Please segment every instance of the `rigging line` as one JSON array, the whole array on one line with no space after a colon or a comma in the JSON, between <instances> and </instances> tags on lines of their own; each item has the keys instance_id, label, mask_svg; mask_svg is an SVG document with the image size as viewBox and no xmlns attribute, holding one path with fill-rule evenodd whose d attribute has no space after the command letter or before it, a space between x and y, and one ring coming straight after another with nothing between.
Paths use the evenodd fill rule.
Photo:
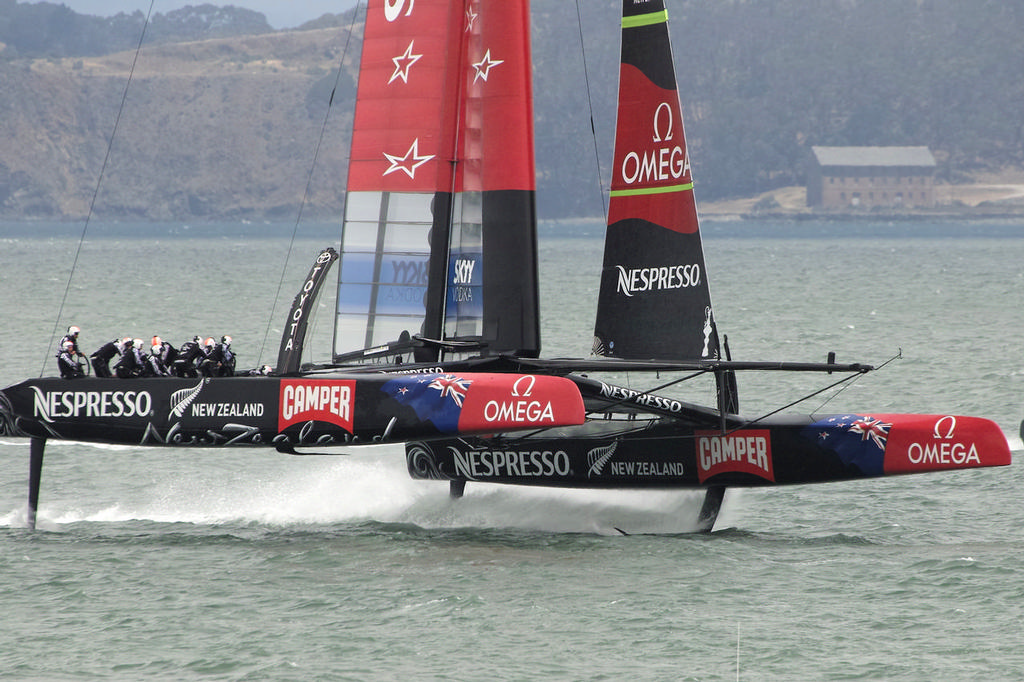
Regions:
<instances>
[{"instance_id":1,"label":"rigging line","mask_svg":"<svg viewBox=\"0 0 1024 682\"><path fill-rule=\"evenodd\" d=\"M819 412L830 402L849 386L854 382L851 382L841 387L836 393L829 397L819 405L817 409L813 410L810 414L816 414ZM874 369L876 370L880 370L897 359L902 359L902 348L899 348L897 354L887 360ZM855 380L860 378L860 376L851 377Z\"/></svg>"},{"instance_id":2,"label":"rigging line","mask_svg":"<svg viewBox=\"0 0 1024 682\"><path fill-rule=\"evenodd\" d=\"M588 411L587 414L601 414L606 412L611 408L633 401L641 397L654 397L655 392L663 390L672 386L706 374L710 371L708 370L700 370L658 386L642 391L637 391L635 395L629 396L610 403L604 407L606 409ZM631 375L627 373L627 382Z\"/></svg>"},{"instance_id":3,"label":"rigging line","mask_svg":"<svg viewBox=\"0 0 1024 682\"><path fill-rule=\"evenodd\" d=\"M151 0L149 9L146 15L124 89L104 158L83 226L62 299L57 314L48 347L52 347L58 331L74 275L97 199L111 154L119 123L124 110L129 89L153 9L156 0ZM42 377L46 366L46 356L38 376Z\"/></svg>"},{"instance_id":4,"label":"rigging line","mask_svg":"<svg viewBox=\"0 0 1024 682\"><path fill-rule=\"evenodd\" d=\"M860 378L859 374L844 377L831 384L769 412L755 418L743 421L735 426L723 432L722 435L728 435L747 428L813 397L842 384L855 381ZM521 435L511 442L535 436L546 431L559 428L560 427L544 427ZM635 436L631 440L653 440L666 438L663 434L651 436ZM645 430L647 427L640 427L636 429L617 433L614 437L619 437L624 434L636 433ZM697 435L684 436L677 435L673 437L684 439L695 439ZM678 380L666 385L667 386L678 382ZM589 415L595 412L588 412Z\"/></svg>"},{"instance_id":5,"label":"rigging line","mask_svg":"<svg viewBox=\"0 0 1024 682\"><path fill-rule=\"evenodd\" d=\"M743 422L734 428L729 430L723 435L727 435L736 431L741 430L751 425L759 423L765 419L807 400L844 383L851 383L860 378L861 374L854 374L843 378L807 395L769 412L753 419Z\"/></svg>"},{"instance_id":6,"label":"rigging line","mask_svg":"<svg viewBox=\"0 0 1024 682\"><path fill-rule=\"evenodd\" d=\"M601 166L599 149L594 118L594 111L584 39L582 27L582 19L580 7L580 0L576 0L576 7L578 22L578 28L582 60L583 59L584 79L588 102L590 123L598 181L598 187L601 199L601 204L604 215L604 222L607 223L608 209L604 187L601 176Z\"/></svg>"},{"instance_id":7,"label":"rigging line","mask_svg":"<svg viewBox=\"0 0 1024 682\"><path fill-rule=\"evenodd\" d=\"M335 81L331 91L310 166L302 200L299 207L289 245L285 258L264 337L259 349L257 365L262 367L262 358L268 340L281 291L283 287L289 261L291 256L304 209L309 200L312 183L321 147L324 139L334 100L338 90L341 76L344 71L344 66L361 3L357 2L353 9L351 22L348 28L346 39L336 73Z\"/></svg>"}]
</instances>

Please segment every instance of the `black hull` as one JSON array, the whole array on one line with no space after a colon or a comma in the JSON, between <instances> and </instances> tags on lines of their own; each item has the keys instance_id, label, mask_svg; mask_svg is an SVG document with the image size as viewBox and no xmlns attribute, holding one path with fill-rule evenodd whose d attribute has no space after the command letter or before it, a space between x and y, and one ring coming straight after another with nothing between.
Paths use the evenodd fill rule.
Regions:
<instances>
[{"instance_id":1,"label":"black hull","mask_svg":"<svg viewBox=\"0 0 1024 682\"><path fill-rule=\"evenodd\" d=\"M294 454L332 454L331 447L405 442L409 472L413 478L575 488L713 488L802 484L921 472L1008 465L1011 453L1000 427L986 419L945 415L848 414L817 416L784 416L752 422L706 408L629 392L581 378L493 372L452 372L428 374L335 373L298 377L270 377L30 380L0 391L0 435L146 446L199 447L271 447ZM592 412L603 418L585 420L582 391Z\"/></svg>"},{"instance_id":2,"label":"black hull","mask_svg":"<svg viewBox=\"0 0 1024 682\"><path fill-rule=\"evenodd\" d=\"M516 374L432 372L403 374L343 373L295 377L256 377L103 379L87 378L70 380L51 378L29 380L0 391L0 435L145 446L204 447L275 447L282 450L385 443L518 428L535 428L537 416L553 425L582 423L584 407L579 391L571 381L558 377L526 377ZM528 385L532 393L528 399L520 395Z\"/></svg>"},{"instance_id":3,"label":"black hull","mask_svg":"<svg viewBox=\"0 0 1024 682\"><path fill-rule=\"evenodd\" d=\"M557 435L522 437L511 435L489 438L474 437L411 443L406 446L408 471L413 478L569 488L626 489L691 489L729 487L750 487L818 483L943 470L1009 465L1011 452L999 427L985 419L936 415L882 415L884 422L857 415L810 416L792 415L745 426L729 425L724 435L721 430L670 419L642 422L596 420L583 426L559 429ZM883 438L870 435L872 422L887 429Z\"/></svg>"}]
</instances>

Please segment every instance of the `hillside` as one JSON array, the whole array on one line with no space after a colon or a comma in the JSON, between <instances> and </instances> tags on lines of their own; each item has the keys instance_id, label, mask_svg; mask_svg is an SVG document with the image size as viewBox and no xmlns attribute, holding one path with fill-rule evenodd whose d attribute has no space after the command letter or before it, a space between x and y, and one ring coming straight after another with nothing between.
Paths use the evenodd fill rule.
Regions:
<instances>
[{"instance_id":1,"label":"hillside","mask_svg":"<svg viewBox=\"0 0 1024 682\"><path fill-rule=\"evenodd\" d=\"M161 219L189 217L203 218L294 217L304 192L306 179L340 55L337 31L319 30L165 45L142 51L138 60L96 206L96 215ZM72 217L85 215L103 160L135 52L126 52L102 57L37 60L0 69L0 86L7 97L7 110L0 120L0 137L16 141L0 159L0 201L8 211L29 216ZM333 111L311 191L311 202L321 210L336 213L340 210L345 148L351 117L340 110ZM354 82L347 72L342 78L342 98L351 100Z\"/></svg>"},{"instance_id":2,"label":"hillside","mask_svg":"<svg viewBox=\"0 0 1024 682\"><path fill-rule=\"evenodd\" d=\"M1018 46L1024 27L1024 6L989 3L969 7L951 0L776 0L768 4L727 0L677 0L669 3L677 66L692 161L702 203L792 204L802 182L803 164L810 145L928 144L940 161L939 179L953 188L982 174L1015 174L1024 166L1024 53ZM159 220L294 219L301 204L342 53L348 50L304 210L305 218L335 220L340 213L359 44L358 33L349 41L351 17L329 15L296 31L272 32L259 15L202 6L156 16L139 57L95 206L97 217ZM0 40L18 41L0 49L0 219L79 219L86 214L99 178L132 63L143 19L141 13L102 20L45 3L30 5L0 0ZM532 0L539 212L543 217L598 215L610 157L617 69L618 1L587 1L581 28L572 2ZM970 206L950 189L950 204ZM993 190L992 201L1007 199Z\"/></svg>"}]
</instances>

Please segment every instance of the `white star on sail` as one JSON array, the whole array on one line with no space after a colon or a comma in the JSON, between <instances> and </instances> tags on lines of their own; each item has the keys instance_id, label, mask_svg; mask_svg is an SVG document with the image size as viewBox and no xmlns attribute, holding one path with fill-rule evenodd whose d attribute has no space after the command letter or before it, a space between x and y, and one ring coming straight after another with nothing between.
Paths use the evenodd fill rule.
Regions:
<instances>
[{"instance_id":1,"label":"white star on sail","mask_svg":"<svg viewBox=\"0 0 1024 682\"><path fill-rule=\"evenodd\" d=\"M472 31L475 21L478 15L474 12L472 7L468 7L466 11L466 15L467 23L466 32Z\"/></svg>"},{"instance_id":2,"label":"white star on sail","mask_svg":"<svg viewBox=\"0 0 1024 682\"><path fill-rule=\"evenodd\" d=\"M405 172L410 178L414 179L415 170L421 165L434 158L434 155L430 155L420 156L418 150L418 138L416 138L407 152L401 157L393 155L387 153L383 153L391 165L382 175L387 175L393 172L400 171Z\"/></svg>"},{"instance_id":3,"label":"white star on sail","mask_svg":"<svg viewBox=\"0 0 1024 682\"><path fill-rule=\"evenodd\" d=\"M400 77L404 83L408 83L408 77L409 69L424 55L420 54L412 54L413 46L413 42L410 43L403 55L392 58L396 68L388 82L388 85Z\"/></svg>"},{"instance_id":4,"label":"white star on sail","mask_svg":"<svg viewBox=\"0 0 1024 682\"><path fill-rule=\"evenodd\" d=\"M490 69L495 66L502 64L504 60L492 60L489 48L485 54L482 60L472 65L476 72L474 79L474 83L481 78L486 81L487 81Z\"/></svg>"}]
</instances>

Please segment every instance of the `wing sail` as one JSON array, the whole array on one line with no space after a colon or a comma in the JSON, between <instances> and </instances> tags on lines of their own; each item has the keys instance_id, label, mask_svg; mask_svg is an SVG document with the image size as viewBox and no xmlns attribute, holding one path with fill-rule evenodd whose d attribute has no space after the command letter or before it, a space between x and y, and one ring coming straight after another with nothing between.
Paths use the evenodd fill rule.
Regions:
<instances>
[{"instance_id":1,"label":"wing sail","mask_svg":"<svg viewBox=\"0 0 1024 682\"><path fill-rule=\"evenodd\" d=\"M365 349L380 348L419 337L437 341L476 342L475 348L533 356L539 353L533 141L528 9L527 0L493 3L374 0L369 3L356 108L341 254L335 357L345 360L360 356ZM433 342L409 352L418 360L439 360L445 345ZM397 353L389 361L410 359Z\"/></svg>"},{"instance_id":2,"label":"wing sail","mask_svg":"<svg viewBox=\"0 0 1024 682\"><path fill-rule=\"evenodd\" d=\"M594 343L595 354L626 359L691 360L720 358L719 341L714 319L693 192L693 184L672 57L664 0L652 0L641 4L623 0L621 59L613 175Z\"/></svg>"}]
</instances>

